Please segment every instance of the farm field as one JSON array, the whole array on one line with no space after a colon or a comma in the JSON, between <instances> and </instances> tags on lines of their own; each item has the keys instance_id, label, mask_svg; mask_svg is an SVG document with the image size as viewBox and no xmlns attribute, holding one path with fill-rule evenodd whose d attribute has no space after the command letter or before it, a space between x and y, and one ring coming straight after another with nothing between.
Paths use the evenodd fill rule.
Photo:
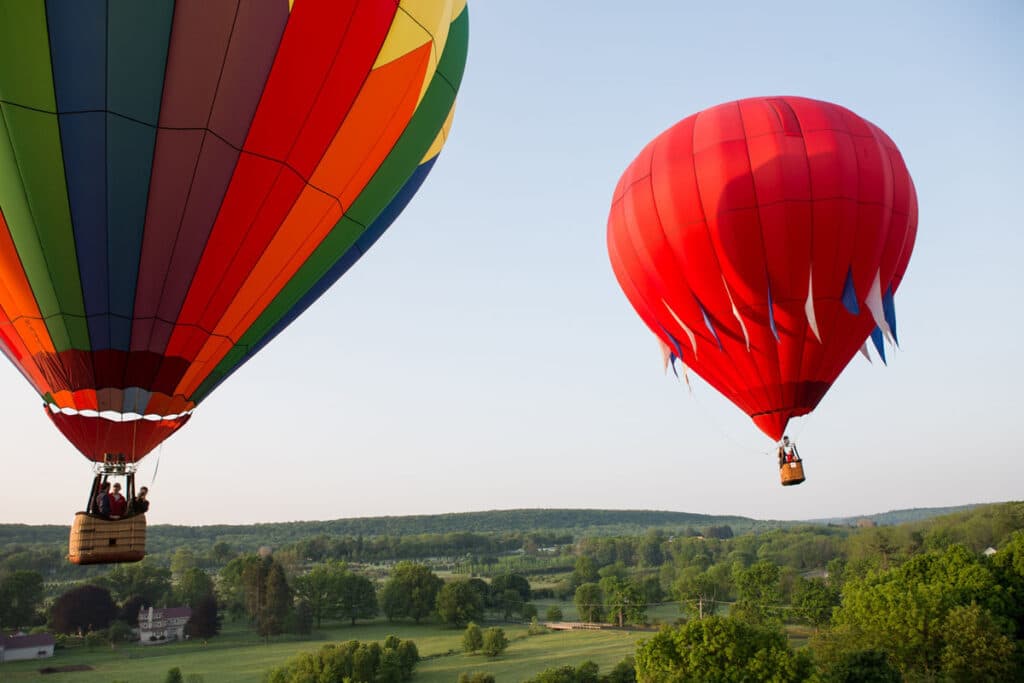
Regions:
<instances>
[{"instance_id":1,"label":"farm field","mask_svg":"<svg viewBox=\"0 0 1024 683\"><path fill-rule=\"evenodd\" d=\"M423 659L416 668L416 680L425 683L453 683L463 671L489 670L498 680L515 681L522 680L550 666L580 663L590 658L605 670L633 652L635 642L647 633L614 630L554 632L542 636L526 637L526 626L502 625L511 642L505 654L493 659L461 652L462 631L432 625L417 625L407 622L391 624L382 621L358 626L327 624L305 640L290 636L278 636L265 645L251 630L237 624L227 624L222 634L205 643L192 641L152 647L121 645L115 649L78 647L60 650L51 659L0 664L0 679L7 681L45 681L49 683L110 683L115 680L135 683L162 683L169 669L179 667L185 677L200 676L205 683L258 683L267 671L282 664L298 652L313 651L326 644L350 640L379 641L392 634L415 642ZM45 667L59 668L77 665L89 665L92 670L63 672L41 675L38 671Z\"/></svg>"}]
</instances>

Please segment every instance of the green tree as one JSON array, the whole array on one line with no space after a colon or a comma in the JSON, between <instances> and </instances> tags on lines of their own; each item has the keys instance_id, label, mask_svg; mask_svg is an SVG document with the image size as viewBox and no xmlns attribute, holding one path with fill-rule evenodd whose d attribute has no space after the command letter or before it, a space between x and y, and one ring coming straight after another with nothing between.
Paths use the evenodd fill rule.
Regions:
<instances>
[{"instance_id":1,"label":"green tree","mask_svg":"<svg viewBox=\"0 0 1024 683\"><path fill-rule=\"evenodd\" d=\"M705 681L714 682L747 681L804 681L810 676L812 667L808 658L794 654L780 628L761 627L730 617L710 616L675 628L664 627L654 638L642 641L637 647L635 663L637 679L644 681Z\"/></svg>"},{"instance_id":2,"label":"green tree","mask_svg":"<svg viewBox=\"0 0 1024 683\"><path fill-rule=\"evenodd\" d=\"M382 649L380 645L375 642L360 644L354 653L352 659L352 680L360 682L371 683L375 680L375 675L379 667L382 653Z\"/></svg>"},{"instance_id":3,"label":"green tree","mask_svg":"<svg viewBox=\"0 0 1024 683\"><path fill-rule=\"evenodd\" d=\"M106 575L97 579L96 584L107 588L118 602L123 602L135 596L142 597L146 606L164 605L171 593L171 572L164 567L158 566L150 561L144 560L139 563L117 565Z\"/></svg>"},{"instance_id":4,"label":"green tree","mask_svg":"<svg viewBox=\"0 0 1024 683\"><path fill-rule=\"evenodd\" d=\"M9 629L30 625L34 620L35 615L43 600L43 577L38 572L25 570L17 570L0 580L0 624L5 628Z\"/></svg>"},{"instance_id":5,"label":"green tree","mask_svg":"<svg viewBox=\"0 0 1024 683\"><path fill-rule=\"evenodd\" d=\"M315 566L309 572L294 579L293 584L296 596L308 603L316 622L316 626L320 628L323 618L335 618L341 615L341 604L345 581L349 573L345 564L338 562L330 562Z\"/></svg>"},{"instance_id":6,"label":"green tree","mask_svg":"<svg viewBox=\"0 0 1024 683\"><path fill-rule=\"evenodd\" d=\"M508 646L509 642L503 629L496 627L492 627L485 630L483 636L482 653L489 657L495 657L502 653Z\"/></svg>"},{"instance_id":7,"label":"green tree","mask_svg":"<svg viewBox=\"0 0 1024 683\"><path fill-rule=\"evenodd\" d=\"M183 683L183 676L181 671L179 667L174 667L169 669L166 676L164 680L165 683Z\"/></svg>"},{"instance_id":8,"label":"green tree","mask_svg":"<svg viewBox=\"0 0 1024 683\"><path fill-rule=\"evenodd\" d=\"M234 552L229 544L224 541L217 541L212 546L209 554L211 563L216 566L221 566L225 565L232 559Z\"/></svg>"},{"instance_id":9,"label":"green tree","mask_svg":"<svg viewBox=\"0 0 1024 683\"><path fill-rule=\"evenodd\" d=\"M637 549L640 561L643 566L651 568L655 568L661 566L664 561L664 556L662 547L666 540L663 532L659 529L649 529L642 538Z\"/></svg>"},{"instance_id":10,"label":"green tree","mask_svg":"<svg viewBox=\"0 0 1024 683\"><path fill-rule=\"evenodd\" d=\"M870 650L845 653L840 659L828 666L824 667L821 676L823 683L901 683L903 679L898 669L890 663L888 657L884 652Z\"/></svg>"},{"instance_id":11,"label":"green tree","mask_svg":"<svg viewBox=\"0 0 1024 683\"><path fill-rule=\"evenodd\" d=\"M137 636L135 635L131 626L125 622L117 620L112 622L107 630L107 636L108 640L111 644L129 642L137 640Z\"/></svg>"},{"instance_id":12,"label":"green tree","mask_svg":"<svg viewBox=\"0 0 1024 683\"><path fill-rule=\"evenodd\" d=\"M303 599L297 599L291 613L287 618L286 632L302 635L308 635L312 632L314 620L312 609L307 601Z\"/></svg>"},{"instance_id":13,"label":"green tree","mask_svg":"<svg viewBox=\"0 0 1024 683\"><path fill-rule=\"evenodd\" d=\"M574 602L580 619L587 622L598 622L604 620L604 610L603 597L600 586L596 583L584 583L577 588L574 597Z\"/></svg>"},{"instance_id":14,"label":"green tree","mask_svg":"<svg viewBox=\"0 0 1024 683\"><path fill-rule=\"evenodd\" d=\"M637 683L634 659L631 655L617 663L609 673L604 678L602 683Z\"/></svg>"},{"instance_id":15,"label":"green tree","mask_svg":"<svg viewBox=\"0 0 1024 683\"><path fill-rule=\"evenodd\" d=\"M511 620L513 614L521 613L524 605L522 598L519 592L513 589L507 589L500 594L495 596L494 602L495 606L502 612L504 620L507 621Z\"/></svg>"},{"instance_id":16,"label":"green tree","mask_svg":"<svg viewBox=\"0 0 1024 683\"><path fill-rule=\"evenodd\" d=\"M408 680L412 678L415 666L420 660L418 648L412 640L400 640L394 650L397 652L399 664L401 668L402 680Z\"/></svg>"},{"instance_id":17,"label":"green tree","mask_svg":"<svg viewBox=\"0 0 1024 683\"><path fill-rule=\"evenodd\" d=\"M494 675L488 672L464 672L459 675L458 683L497 683Z\"/></svg>"},{"instance_id":18,"label":"green tree","mask_svg":"<svg viewBox=\"0 0 1024 683\"><path fill-rule=\"evenodd\" d=\"M272 562L268 571L266 579L266 602L257 617L257 632L265 637L282 633L289 614L293 607L293 597L292 592L287 582L283 567L276 562Z\"/></svg>"},{"instance_id":19,"label":"green tree","mask_svg":"<svg viewBox=\"0 0 1024 683\"><path fill-rule=\"evenodd\" d=\"M173 582L177 583L186 572L197 567L197 561L194 553L189 547L179 547L172 556L170 562L170 568Z\"/></svg>"},{"instance_id":20,"label":"green tree","mask_svg":"<svg viewBox=\"0 0 1024 683\"><path fill-rule=\"evenodd\" d=\"M531 595L531 588L528 580L523 575L512 573L506 573L494 577L491 582L490 587L490 594L496 598L492 604L497 604L502 598L505 592L509 590L514 590L519 596L521 603L529 602Z\"/></svg>"},{"instance_id":21,"label":"green tree","mask_svg":"<svg viewBox=\"0 0 1024 683\"><path fill-rule=\"evenodd\" d=\"M831 620L833 610L839 605L839 592L823 581L798 578L793 591L792 605L796 615L800 620L813 626L818 629L828 624Z\"/></svg>"},{"instance_id":22,"label":"green tree","mask_svg":"<svg viewBox=\"0 0 1024 683\"><path fill-rule=\"evenodd\" d=\"M928 552L914 557L899 567L847 581L843 589L842 605L834 611L832 639L838 652L870 650L887 652L905 677L940 677L945 666L961 667L960 662L974 661L971 649L975 644L963 642L964 635L952 636L953 632L985 633L992 639L1005 627L995 616L1004 605L1003 593L990 569L978 556L961 546L953 545L941 551ZM977 606L968 612L954 611L972 605Z\"/></svg>"},{"instance_id":23,"label":"green tree","mask_svg":"<svg viewBox=\"0 0 1024 683\"><path fill-rule=\"evenodd\" d=\"M575 566L571 579L571 583L574 588L586 583L596 583L600 577L592 559L586 555L581 555L576 559Z\"/></svg>"},{"instance_id":24,"label":"green tree","mask_svg":"<svg viewBox=\"0 0 1024 683\"><path fill-rule=\"evenodd\" d=\"M550 622L559 621L563 620L563 613L560 607L556 605L552 605L547 608L545 615L545 619Z\"/></svg>"},{"instance_id":25,"label":"green tree","mask_svg":"<svg viewBox=\"0 0 1024 683\"><path fill-rule=\"evenodd\" d=\"M577 670L571 665L567 664L555 667L549 667L545 669L538 674L534 678L528 679L525 683L577 683Z\"/></svg>"},{"instance_id":26,"label":"green tree","mask_svg":"<svg viewBox=\"0 0 1024 683\"><path fill-rule=\"evenodd\" d=\"M240 555L232 560L218 573L217 588L218 596L229 616L233 619L238 619L250 614L247 602L247 593L246 576L250 575L253 570L252 568L262 562L256 554Z\"/></svg>"},{"instance_id":27,"label":"green tree","mask_svg":"<svg viewBox=\"0 0 1024 683\"><path fill-rule=\"evenodd\" d=\"M194 608L202 601L214 593L213 581L203 570L192 567L181 574L173 590L173 600L176 604L189 606Z\"/></svg>"},{"instance_id":28,"label":"green tree","mask_svg":"<svg viewBox=\"0 0 1024 683\"><path fill-rule=\"evenodd\" d=\"M992 569L999 583L1006 591L1006 606L1004 612L1016 624L1016 639L1024 642L1024 530L1013 532L1007 541L991 559Z\"/></svg>"},{"instance_id":29,"label":"green tree","mask_svg":"<svg viewBox=\"0 0 1024 683\"><path fill-rule=\"evenodd\" d=\"M284 665L272 669L264 679L267 683L315 683L332 681L350 681L354 683L393 683L410 680L413 676L414 668L420 657L414 642L400 639L394 636L388 636L383 646L378 643L362 643L354 640L341 643L325 645L316 653L302 653L292 658Z\"/></svg>"},{"instance_id":30,"label":"green tree","mask_svg":"<svg viewBox=\"0 0 1024 683\"><path fill-rule=\"evenodd\" d=\"M673 585L673 594L680 603L682 610L692 616L701 619L708 615L714 614L717 603L723 599L725 590L711 572L701 570L700 566L688 566L682 571Z\"/></svg>"},{"instance_id":31,"label":"green tree","mask_svg":"<svg viewBox=\"0 0 1024 683\"><path fill-rule=\"evenodd\" d=\"M390 579L385 585L381 593L381 608L389 621L404 617L412 618L416 623L435 612L437 595L444 582L424 565L406 561L396 563Z\"/></svg>"},{"instance_id":32,"label":"green tree","mask_svg":"<svg viewBox=\"0 0 1024 683\"><path fill-rule=\"evenodd\" d=\"M781 623L775 610L781 598L781 590L779 584L780 571L778 565L766 560L756 562L747 568L737 568L734 572L734 580L737 597L730 614L753 625L777 625Z\"/></svg>"},{"instance_id":33,"label":"green tree","mask_svg":"<svg viewBox=\"0 0 1024 683\"><path fill-rule=\"evenodd\" d=\"M479 594L476 589L472 587L468 580L460 579L443 585L437 595L436 600L437 612L442 622L449 625L459 627L482 617L483 613L483 607Z\"/></svg>"},{"instance_id":34,"label":"green tree","mask_svg":"<svg viewBox=\"0 0 1024 683\"><path fill-rule=\"evenodd\" d=\"M352 625L355 625L357 619L371 619L378 614L378 606L376 592L373 581L367 577L353 572L348 572L342 577L339 610L340 616L349 619Z\"/></svg>"},{"instance_id":35,"label":"green tree","mask_svg":"<svg viewBox=\"0 0 1024 683\"><path fill-rule=\"evenodd\" d=\"M604 605L609 623L616 624L621 627L628 623L633 624L643 624L646 620L647 603L641 590L632 581L619 579L614 577L609 577L601 580L600 585L601 591L604 597Z\"/></svg>"},{"instance_id":36,"label":"green tree","mask_svg":"<svg viewBox=\"0 0 1024 683\"><path fill-rule=\"evenodd\" d=\"M470 622L465 629L462 642L463 646L463 650L470 653L474 653L482 648L483 644L483 634L481 629L475 622Z\"/></svg>"},{"instance_id":37,"label":"green tree","mask_svg":"<svg viewBox=\"0 0 1024 683\"><path fill-rule=\"evenodd\" d=\"M1013 639L1006 634L1006 627L998 623L991 613L973 603L966 606L961 605L951 609L944 620L945 645L940 655L941 670L947 680L967 683L998 682L1014 680L1024 680L1024 672L1014 658L1016 648Z\"/></svg>"}]
</instances>

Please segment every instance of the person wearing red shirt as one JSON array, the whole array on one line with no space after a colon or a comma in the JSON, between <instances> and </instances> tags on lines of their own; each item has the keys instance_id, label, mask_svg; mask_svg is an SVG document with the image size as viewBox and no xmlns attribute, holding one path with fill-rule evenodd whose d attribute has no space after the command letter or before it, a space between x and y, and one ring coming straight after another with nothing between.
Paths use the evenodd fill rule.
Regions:
<instances>
[{"instance_id":1,"label":"person wearing red shirt","mask_svg":"<svg viewBox=\"0 0 1024 683\"><path fill-rule=\"evenodd\" d=\"M115 482L113 485L109 494L109 505L111 518L119 518L123 516L127 508L127 501L121 493L121 484Z\"/></svg>"}]
</instances>

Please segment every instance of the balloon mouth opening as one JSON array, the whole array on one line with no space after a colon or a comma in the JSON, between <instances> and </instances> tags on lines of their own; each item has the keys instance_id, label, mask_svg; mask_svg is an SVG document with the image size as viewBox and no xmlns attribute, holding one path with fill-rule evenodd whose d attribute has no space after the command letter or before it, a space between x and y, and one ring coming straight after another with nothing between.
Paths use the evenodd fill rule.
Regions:
<instances>
[{"instance_id":1,"label":"balloon mouth opening","mask_svg":"<svg viewBox=\"0 0 1024 683\"><path fill-rule=\"evenodd\" d=\"M55 414L59 413L65 415L108 420L112 422L130 422L142 420L153 422L171 420L179 420L192 414L193 410L189 410L178 413L165 415L155 414L143 414L127 411L84 409L79 410L71 407L61 407L52 402L45 405L51 413Z\"/></svg>"}]
</instances>

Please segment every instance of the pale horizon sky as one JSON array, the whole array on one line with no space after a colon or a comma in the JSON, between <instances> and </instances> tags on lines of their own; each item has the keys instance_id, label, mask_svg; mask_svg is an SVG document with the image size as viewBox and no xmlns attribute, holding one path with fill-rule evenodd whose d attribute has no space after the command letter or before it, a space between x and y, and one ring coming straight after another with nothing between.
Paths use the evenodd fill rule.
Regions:
<instances>
[{"instance_id":1,"label":"pale horizon sky","mask_svg":"<svg viewBox=\"0 0 1024 683\"><path fill-rule=\"evenodd\" d=\"M449 142L424 186L385 236L331 291L200 405L189 424L143 461L138 482L151 486L150 524L257 523L525 508L651 509L772 519L807 519L1024 499L1021 324L1021 213L1024 89L1024 5L1013 0L982 2L740 3L470 0L470 52ZM612 275L605 246L606 219L617 178L646 143L678 120L721 102L759 95L800 95L839 103L883 128L900 148L917 188L920 212L916 249L895 301L901 348L889 353L889 366L855 357L814 413L791 424L809 477L800 487L780 487L771 443L742 412L694 377L693 392L662 368L657 342L633 311ZM68 524L85 503L92 469L45 417L41 400L10 364L0 365L0 401L7 465L0 523ZM256 395L265 401L259 412L244 412Z\"/></svg>"}]
</instances>

